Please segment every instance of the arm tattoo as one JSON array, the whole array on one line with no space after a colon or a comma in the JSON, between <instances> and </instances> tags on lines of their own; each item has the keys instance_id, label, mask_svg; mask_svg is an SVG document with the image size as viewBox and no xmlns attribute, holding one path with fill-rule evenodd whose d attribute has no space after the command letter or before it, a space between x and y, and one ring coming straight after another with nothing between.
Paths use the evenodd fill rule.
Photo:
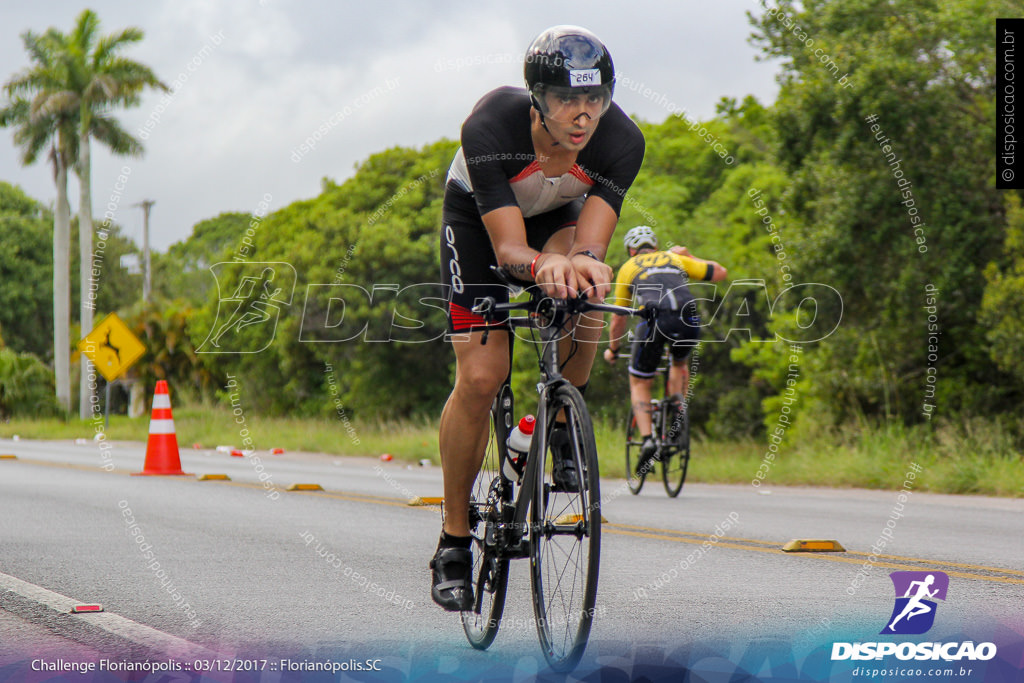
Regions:
<instances>
[{"instance_id":1,"label":"arm tattoo","mask_svg":"<svg viewBox=\"0 0 1024 683\"><path fill-rule=\"evenodd\" d=\"M499 269L507 276L513 279L528 282L533 280L530 274L529 264L517 263L503 264Z\"/></svg>"}]
</instances>

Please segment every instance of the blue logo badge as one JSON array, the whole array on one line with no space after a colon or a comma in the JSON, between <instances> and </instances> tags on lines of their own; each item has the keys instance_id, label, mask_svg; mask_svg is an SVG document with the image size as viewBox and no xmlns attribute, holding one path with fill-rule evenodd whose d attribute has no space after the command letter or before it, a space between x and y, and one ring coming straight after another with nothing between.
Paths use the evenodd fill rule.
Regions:
<instances>
[{"instance_id":1,"label":"blue logo badge","mask_svg":"<svg viewBox=\"0 0 1024 683\"><path fill-rule=\"evenodd\" d=\"M923 634L933 626L937 604L934 599L945 600L949 582L948 575L940 571L897 571L890 574L895 590L895 605L887 624L880 634Z\"/></svg>"}]
</instances>

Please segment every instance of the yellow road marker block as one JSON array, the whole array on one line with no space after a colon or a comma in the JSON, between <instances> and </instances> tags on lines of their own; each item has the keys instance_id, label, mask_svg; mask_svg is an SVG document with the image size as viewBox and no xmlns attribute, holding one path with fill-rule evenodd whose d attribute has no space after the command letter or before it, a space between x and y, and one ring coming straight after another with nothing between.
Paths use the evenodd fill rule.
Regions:
<instances>
[{"instance_id":1,"label":"yellow road marker block","mask_svg":"<svg viewBox=\"0 0 1024 683\"><path fill-rule=\"evenodd\" d=\"M13 460L17 459L17 456L13 454L0 454L0 460Z\"/></svg>"},{"instance_id":2,"label":"yellow road marker block","mask_svg":"<svg viewBox=\"0 0 1024 683\"><path fill-rule=\"evenodd\" d=\"M198 481L210 481L214 480L223 481L230 481L230 477L226 474L219 474L204 474L198 477Z\"/></svg>"},{"instance_id":3,"label":"yellow road marker block","mask_svg":"<svg viewBox=\"0 0 1024 683\"><path fill-rule=\"evenodd\" d=\"M580 514L564 514L556 519L554 523L557 525L572 525L583 521L583 516ZM609 523L602 513L601 518L601 523Z\"/></svg>"},{"instance_id":4,"label":"yellow road marker block","mask_svg":"<svg viewBox=\"0 0 1024 683\"><path fill-rule=\"evenodd\" d=\"M324 490L321 485L313 483L294 483L287 487L287 490L292 491L320 491Z\"/></svg>"},{"instance_id":5,"label":"yellow road marker block","mask_svg":"<svg viewBox=\"0 0 1024 683\"><path fill-rule=\"evenodd\" d=\"M414 497L408 501L407 505L412 506L426 506L443 505L444 501L444 496L440 497Z\"/></svg>"},{"instance_id":6,"label":"yellow road marker block","mask_svg":"<svg viewBox=\"0 0 1024 683\"><path fill-rule=\"evenodd\" d=\"M781 549L786 552L846 552L846 550L838 541L832 540L810 539L794 539L784 545Z\"/></svg>"}]
</instances>

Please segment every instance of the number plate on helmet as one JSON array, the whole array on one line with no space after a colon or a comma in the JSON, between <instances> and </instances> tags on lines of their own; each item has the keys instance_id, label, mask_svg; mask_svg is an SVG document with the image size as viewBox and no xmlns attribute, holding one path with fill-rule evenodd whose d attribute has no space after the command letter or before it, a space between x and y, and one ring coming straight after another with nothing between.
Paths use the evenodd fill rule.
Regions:
<instances>
[{"instance_id":1,"label":"number plate on helmet","mask_svg":"<svg viewBox=\"0 0 1024 683\"><path fill-rule=\"evenodd\" d=\"M570 80L571 87L585 87L601 85L601 75L599 69L587 69L583 70L569 70Z\"/></svg>"}]
</instances>

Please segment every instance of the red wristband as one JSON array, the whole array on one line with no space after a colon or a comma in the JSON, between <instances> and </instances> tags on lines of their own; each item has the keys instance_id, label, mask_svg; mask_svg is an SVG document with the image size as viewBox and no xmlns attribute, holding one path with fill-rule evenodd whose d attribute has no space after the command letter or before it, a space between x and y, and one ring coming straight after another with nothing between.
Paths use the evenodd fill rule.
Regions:
<instances>
[{"instance_id":1,"label":"red wristband","mask_svg":"<svg viewBox=\"0 0 1024 683\"><path fill-rule=\"evenodd\" d=\"M529 269L531 278L535 279L536 276L535 271L535 266L538 259L539 259L543 252L539 252L534 258L531 263Z\"/></svg>"}]
</instances>

